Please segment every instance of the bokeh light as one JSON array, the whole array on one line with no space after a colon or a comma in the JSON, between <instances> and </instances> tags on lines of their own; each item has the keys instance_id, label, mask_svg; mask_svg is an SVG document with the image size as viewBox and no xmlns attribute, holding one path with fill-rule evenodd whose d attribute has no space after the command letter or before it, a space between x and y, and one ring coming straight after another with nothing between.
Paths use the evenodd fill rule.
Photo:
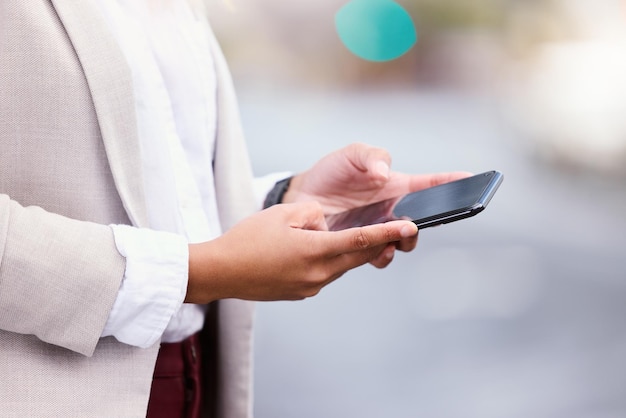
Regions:
<instances>
[{"instance_id":1,"label":"bokeh light","mask_svg":"<svg viewBox=\"0 0 626 418\"><path fill-rule=\"evenodd\" d=\"M352 0L341 8L335 15L335 23L338 34L342 42L352 53L361 58L370 61L384 62L398 58L407 52L417 42L417 33L413 21L405 9L397 3L391 0Z\"/></svg>"}]
</instances>

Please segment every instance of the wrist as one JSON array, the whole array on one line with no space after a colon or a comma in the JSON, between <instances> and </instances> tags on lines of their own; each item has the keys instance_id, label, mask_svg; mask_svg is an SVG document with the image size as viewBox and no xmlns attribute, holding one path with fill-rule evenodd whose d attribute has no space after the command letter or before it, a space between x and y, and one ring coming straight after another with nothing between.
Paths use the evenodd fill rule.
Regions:
<instances>
[{"instance_id":1,"label":"wrist","mask_svg":"<svg viewBox=\"0 0 626 418\"><path fill-rule=\"evenodd\" d=\"M189 244L189 263L187 293L185 299L185 303L206 304L219 299L227 297L221 294L220 288L219 277L224 277L219 274L220 264L220 259L217 250L210 240L209 242L195 244Z\"/></svg>"},{"instance_id":2,"label":"wrist","mask_svg":"<svg viewBox=\"0 0 626 418\"><path fill-rule=\"evenodd\" d=\"M298 201L298 196L302 179L302 174L292 176L289 186L283 195L281 203L293 203Z\"/></svg>"}]
</instances>

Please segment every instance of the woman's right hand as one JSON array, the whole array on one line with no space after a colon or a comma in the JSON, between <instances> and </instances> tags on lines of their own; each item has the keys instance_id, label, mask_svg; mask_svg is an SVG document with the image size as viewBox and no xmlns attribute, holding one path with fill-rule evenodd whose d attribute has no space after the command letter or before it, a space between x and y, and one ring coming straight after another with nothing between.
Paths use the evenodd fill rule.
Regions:
<instances>
[{"instance_id":1,"label":"woman's right hand","mask_svg":"<svg viewBox=\"0 0 626 418\"><path fill-rule=\"evenodd\" d=\"M220 237L208 242L189 245L189 282L185 303L207 303L217 299L232 298L261 301L278 300L297 300L316 295L322 288L353 268L369 262L380 268L385 267L391 260L396 241L417 235L417 227L411 221L397 221L333 232L328 232L321 206L315 202L276 205L246 218Z\"/></svg>"}]
</instances>

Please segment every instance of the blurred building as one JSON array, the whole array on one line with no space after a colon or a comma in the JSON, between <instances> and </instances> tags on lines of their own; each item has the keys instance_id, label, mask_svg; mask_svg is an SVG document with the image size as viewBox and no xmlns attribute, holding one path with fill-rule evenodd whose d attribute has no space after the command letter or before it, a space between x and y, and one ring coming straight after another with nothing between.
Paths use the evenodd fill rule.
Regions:
<instances>
[{"instance_id":1,"label":"blurred building","mask_svg":"<svg viewBox=\"0 0 626 418\"><path fill-rule=\"evenodd\" d=\"M567 22L567 30L554 37L529 44L529 49L518 59L510 62L503 94L506 101L509 118L525 140L524 145L542 159L558 164L605 173L622 175L626 174L626 70L626 3L620 0L610 0L599 2L585 0L565 1L561 5L560 21Z\"/></svg>"}]
</instances>

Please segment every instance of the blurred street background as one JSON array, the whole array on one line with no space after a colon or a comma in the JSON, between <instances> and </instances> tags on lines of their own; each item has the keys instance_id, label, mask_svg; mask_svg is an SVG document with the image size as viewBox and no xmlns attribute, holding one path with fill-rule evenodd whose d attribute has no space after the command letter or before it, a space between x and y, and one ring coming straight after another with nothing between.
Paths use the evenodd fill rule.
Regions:
<instances>
[{"instance_id":1,"label":"blurred street background","mask_svg":"<svg viewBox=\"0 0 626 418\"><path fill-rule=\"evenodd\" d=\"M393 169L410 172L501 170L506 179L485 212L472 219L421 231L417 251L398 255L391 266L381 271L367 265L349 273L311 299L300 302L258 304L256 343L256 418L407 418L411 417L480 418L590 418L626 417L626 0L400 0L417 25L418 43L400 59L384 63L366 62L354 56L342 45L334 29L334 15L346 0L289 1L285 0L210 0L211 19L233 71L255 172L259 175L281 170L303 171L325 154L357 140L384 147L393 155Z\"/></svg>"}]
</instances>

